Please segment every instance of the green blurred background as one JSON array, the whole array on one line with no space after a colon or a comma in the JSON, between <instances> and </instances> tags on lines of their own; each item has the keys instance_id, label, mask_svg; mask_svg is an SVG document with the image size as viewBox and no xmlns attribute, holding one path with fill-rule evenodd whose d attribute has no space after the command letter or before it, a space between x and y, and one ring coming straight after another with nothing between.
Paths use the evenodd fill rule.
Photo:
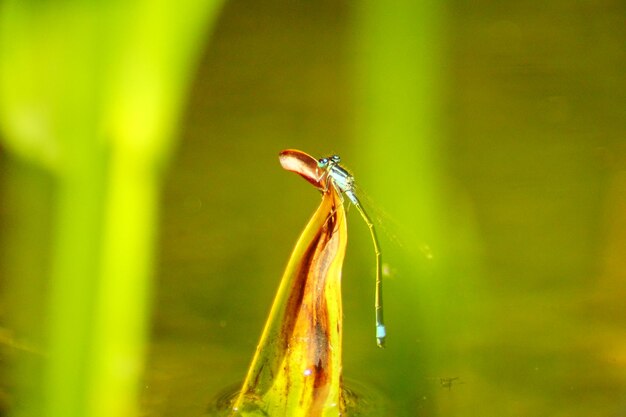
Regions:
<instances>
[{"instance_id":1,"label":"green blurred background","mask_svg":"<svg viewBox=\"0 0 626 417\"><path fill-rule=\"evenodd\" d=\"M371 201L367 208L377 216L388 275L385 280L385 308L389 336L386 350L376 348L373 322L374 258L367 230L354 209L349 212L350 239L344 272L344 376L384 397L393 416L626 416L626 118L626 5L619 1L418 2L230 0L225 3L209 35L203 34L189 95L181 101L180 139L169 158L158 200L158 222L152 290L142 296L151 300L148 342L140 394L140 416L201 416L219 392L243 380L291 249L319 200L319 193L298 177L280 169L278 151L295 147L316 156L339 153ZM6 410L37 409L38 376L49 354L41 324L46 305L56 186L48 170L18 161L3 147L0 156L0 227L2 248L0 315L2 327L0 402ZM442 386L440 378L458 378L450 388Z\"/></svg>"}]
</instances>

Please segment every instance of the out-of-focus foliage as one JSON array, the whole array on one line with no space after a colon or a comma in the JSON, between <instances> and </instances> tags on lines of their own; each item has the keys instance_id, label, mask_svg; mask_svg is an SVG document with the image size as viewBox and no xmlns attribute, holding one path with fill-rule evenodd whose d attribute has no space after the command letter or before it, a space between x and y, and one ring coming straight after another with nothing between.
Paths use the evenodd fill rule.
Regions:
<instances>
[{"instance_id":1,"label":"out-of-focus foliage","mask_svg":"<svg viewBox=\"0 0 626 417\"><path fill-rule=\"evenodd\" d=\"M363 0L355 8L355 29L354 44L357 52L355 66L357 102L357 133L363 149L363 157L374 170L368 170L361 176L381 200L394 214L394 219L402 225L404 244L407 254L390 263L398 272L397 280L388 281L387 306L390 352L380 358L378 366L388 365L381 372L398 382L390 394L399 405L418 386L425 386L424 374L429 372L431 354L439 349L437 334L445 325L430 316L448 295L446 278L454 261L451 257L452 242L446 229L449 219L443 209L448 190L444 175L443 150L445 132L441 123L445 82L442 66L445 49L445 4L437 1L419 1L403 0L388 4L371 0ZM407 373L405 363L410 363L419 371ZM428 338L428 343L416 345L415 339ZM400 323L420 323L407 329ZM466 234L459 234L459 239L467 239ZM388 354L395 357L390 363ZM397 289L403 296L395 296ZM401 283L401 290L394 287Z\"/></svg>"},{"instance_id":2,"label":"out-of-focus foliage","mask_svg":"<svg viewBox=\"0 0 626 417\"><path fill-rule=\"evenodd\" d=\"M220 0L168 2L147 0L98 2L39 1L29 2L7 0L0 5L0 133L8 152L36 169L46 169L54 185L54 230L44 326L47 340L43 382L17 402L14 415L77 416L128 416L136 414L138 381L142 369L156 209L159 193L161 165L171 150L174 132L200 45L219 8ZM34 399L36 390L43 390L43 404ZM36 379L23 374L21 380Z\"/></svg>"}]
</instances>

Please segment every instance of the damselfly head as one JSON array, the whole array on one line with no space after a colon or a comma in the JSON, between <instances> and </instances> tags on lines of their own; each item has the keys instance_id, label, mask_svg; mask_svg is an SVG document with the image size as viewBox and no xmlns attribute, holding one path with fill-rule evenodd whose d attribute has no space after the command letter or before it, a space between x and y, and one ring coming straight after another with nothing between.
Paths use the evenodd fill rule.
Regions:
<instances>
[{"instance_id":1,"label":"damselfly head","mask_svg":"<svg viewBox=\"0 0 626 417\"><path fill-rule=\"evenodd\" d=\"M318 161L318 167L322 168L326 168L327 167L329 162L329 158L325 157L324 158L320 158Z\"/></svg>"},{"instance_id":2,"label":"damselfly head","mask_svg":"<svg viewBox=\"0 0 626 417\"><path fill-rule=\"evenodd\" d=\"M333 156L320 158L318 161L318 167L321 168L328 168L330 164L334 165L338 165L340 163L341 159L338 155L331 155Z\"/></svg>"}]
</instances>

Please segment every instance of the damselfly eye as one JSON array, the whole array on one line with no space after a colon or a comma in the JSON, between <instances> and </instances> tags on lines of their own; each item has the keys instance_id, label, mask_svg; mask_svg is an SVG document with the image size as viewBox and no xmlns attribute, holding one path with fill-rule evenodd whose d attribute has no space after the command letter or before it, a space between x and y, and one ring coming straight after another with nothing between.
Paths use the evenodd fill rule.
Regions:
<instances>
[{"instance_id":1,"label":"damselfly eye","mask_svg":"<svg viewBox=\"0 0 626 417\"><path fill-rule=\"evenodd\" d=\"M335 163L339 163L341 160L339 155L333 155L332 157L331 155L331 160Z\"/></svg>"},{"instance_id":2,"label":"damselfly eye","mask_svg":"<svg viewBox=\"0 0 626 417\"><path fill-rule=\"evenodd\" d=\"M318 166L321 168L325 168L327 166L329 161L328 158L325 157L318 160Z\"/></svg>"}]
</instances>

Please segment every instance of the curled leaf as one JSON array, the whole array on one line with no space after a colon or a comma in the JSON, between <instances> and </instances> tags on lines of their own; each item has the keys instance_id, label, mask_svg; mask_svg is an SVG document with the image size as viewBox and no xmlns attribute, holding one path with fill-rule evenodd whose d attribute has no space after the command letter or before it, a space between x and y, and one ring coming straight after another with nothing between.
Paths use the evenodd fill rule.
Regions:
<instances>
[{"instance_id":1,"label":"curled leaf","mask_svg":"<svg viewBox=\"0 0 626 417\"><path fill-rule=\"evenodd\" d=\"M329 187L323 194L322 202L302 233L294 249L282 279L263 333L241 391L233 404L233 415L242 416L326 417L342 415L344 408L341 384L342 322L341 287L341 272L347 241L347 231L345 215L341 199L334 187ZM281 155L281 163L286 169L298 173L322 191L324 186L316 160L298 151L284 151Z\"/></svg>"},{"instance_id":2,"label":"curled leaf","mask_svg":"<svg viewBox=\"0 0 626 417\"><path fill-rule=\"evenodd\" d=\"M299 150L288 149L280 152L279 157L280 164L284 169L298 174L317 188L323 191L327 188L323 169L319 167L317 160L311 156Z\"/></svg>"}]
</instances>

